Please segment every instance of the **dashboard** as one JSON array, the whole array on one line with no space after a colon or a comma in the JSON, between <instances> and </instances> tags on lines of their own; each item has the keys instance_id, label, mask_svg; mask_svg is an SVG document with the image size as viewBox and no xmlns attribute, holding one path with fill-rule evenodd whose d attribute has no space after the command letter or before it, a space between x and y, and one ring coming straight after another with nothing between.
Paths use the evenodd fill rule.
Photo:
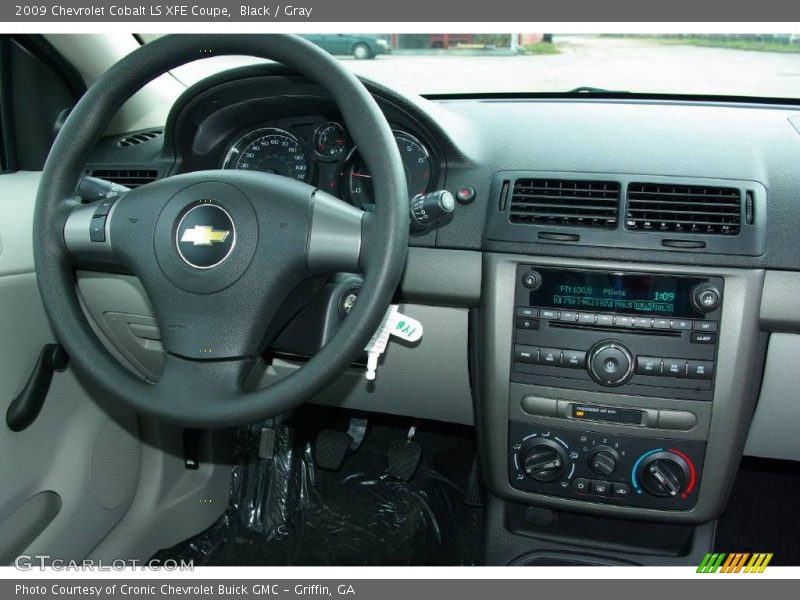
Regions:
<instances>
[{"instance_id":1,"label":"dashboard","mask_svg":"<svg viewBox=\"0 0 800 600\"><path fill-rule=\"evenodd\" d=\"M797 439L791 419L759 415L797 414L800 403L786 401L775 389L797 396L762 374L795 372L781 348L799 347L800 315L791 301L800 291L800 251L795 223L800 222L800 111L796 107L729 103L706 99L536 97L414 98L367 81L392 128L405 167L409 197L446 188L460 201L447 223L410 239L409 265L397 298L428 318L423 346L386 357L385 379L398 384L381 392L381 407L389 412L479 425L482 470L490 491L506 501L614 517L688 523L707 522L722 511L746 441L752 453L768 457L787 450L775 439ZM162 137L127 150L117 147L117 138L102 140L87 171L94 173L147 171L152 178L207 169L249 169L275 173L306 182L366 210L381 200L373 195L368 172L333 102L316 84L272 65L222 73L192 87L174 105ZM361 385L358 375L332 392L347 406L373 410L375 392ZM338 315L335 304L322 302L322 313ZM348 278L339 289L351 294L358 287ZM300 338L309 327L290 330Z\"/></svg>"}]
</instances>

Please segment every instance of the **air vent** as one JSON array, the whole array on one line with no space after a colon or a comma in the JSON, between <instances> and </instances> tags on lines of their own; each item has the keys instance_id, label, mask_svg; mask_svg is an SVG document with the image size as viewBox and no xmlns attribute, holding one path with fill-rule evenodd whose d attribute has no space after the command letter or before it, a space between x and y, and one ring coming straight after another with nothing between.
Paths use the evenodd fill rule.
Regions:
<instances>
[{"instance_id":1,"label":"air vent","mask_svg":"<svg viewBox=\"0 0 800 600\"><path fill-rule=\"evenodd\" d=\"M630 183L628 187L628 199L625 225L627 230L725 235L736 235L740 233L741 193L739 189L732 188L646 183Z\"/></svg>"},{"instance_id":2,"label":"air vent","mask_svg":"<svg viewBox=\"0 0 800 600\"><path fill-rule=\"evenodd\" d=\"M121 138L117 141L116 146L121 148L134 146L151 141L163 135L163 130L151 130L127 135Z\"/></svg>"},{"instance_id":3,"label":"air vent","mask_svg":"<svg viewBox=\"0 0 800 600\"><path fill-rule=\"evenodd\" d=\"M620 190L620 184L616 182L583 180L539 179L517 179L514 184L511 200L509 220L514 224L560 225L607 228L615 228L618 221Z\"/></svg>"},{"instance_id":4,"label":"air vent","mask_svg":"<svg viewBox=\"0 0 800 600\"><path fill-rule=\"evenodd\" d=\"M131 188L135 188L154 181L158 178L158 171L154 170L140 169L132 169L128 170L122 169L95 169L90 172L91 176L103 179Z\"/></svg>"}]
</instances>

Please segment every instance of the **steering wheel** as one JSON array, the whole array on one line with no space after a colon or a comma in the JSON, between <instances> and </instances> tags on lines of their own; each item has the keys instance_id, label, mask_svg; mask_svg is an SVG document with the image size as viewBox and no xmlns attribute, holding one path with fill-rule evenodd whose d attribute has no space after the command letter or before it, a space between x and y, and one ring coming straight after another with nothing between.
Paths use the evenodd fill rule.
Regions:
<instances>
[{"instance_id":1,"label":"steering wheel","mask_svg":"<svg viewBox=\"0 0 800 600\"><path fill-rule=\"evenodd\" d=\"M292 409L321 391L352 364L381 323L405 266L409 226L406 184L400 155L386 118L362 83L327 53L299 37L288 35L180 35L161 37L125 57L98 79L73 109L53 145L43 170L34 217L34 253L39 289L57 338L68 352L77 371L105 395L145 414L184 426L209 428L233 426L252 422ZM332 96L373 177L377 203L374 213L365 213L316 188L286 177L257 172L212 170L171 176L94 204L80 204L75 191L91 149L124 102L149 81L181 65L211 55L246 55L279 61L322 85ZM156 382L148 382L131 373L106 350L94 334L79 302L74 270L86 264L123 268L139 277L157 316L165 352L164 375ZM319 352L293 374L265 388L253 390L248 377L273 336L286 295L312 276L334 272L363 272L360 297L337 332Z\"/></svg>"}]
</instances>

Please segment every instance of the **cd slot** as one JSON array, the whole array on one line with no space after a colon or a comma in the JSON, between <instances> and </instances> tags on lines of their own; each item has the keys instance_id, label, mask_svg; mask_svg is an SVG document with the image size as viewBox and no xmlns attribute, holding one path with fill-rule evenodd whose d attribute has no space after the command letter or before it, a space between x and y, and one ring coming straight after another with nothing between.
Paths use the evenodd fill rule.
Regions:
<instances>
[{"instance_id":1,"label":"cd slot","mask_svg":"<svg viewBox=\"0 0 800 600\"><path fill-rule=\"evenodd\" d=\"M645 336L654 336L677 337L681 337L681 331L679 330L638 329L631 327L616 326L614 325L604 326L567 322L548 321L549 327L557 328L572 329L587 331L608 332L613 331Z\"/></svg>"}]
</instances>

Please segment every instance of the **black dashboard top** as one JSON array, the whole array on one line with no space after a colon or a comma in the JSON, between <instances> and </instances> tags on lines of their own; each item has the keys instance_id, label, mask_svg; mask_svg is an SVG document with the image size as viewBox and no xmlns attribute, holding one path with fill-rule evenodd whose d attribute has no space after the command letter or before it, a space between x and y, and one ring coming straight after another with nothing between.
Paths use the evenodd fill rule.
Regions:
<instances>
[{"instance_id":1,"label":"black dashboard top","mask_svg":"<svg viewBox=\"0 0 800 600\"><path fill-rule=\"evenodd\" d=\"M800 110L790 106L704 101L626 98L484 98L428 99L403 95L365 80L395 130L422 146L413 153L414 161L429 159L425 189L457 190L466 186L476 189L475 201L457 206L452 220L433 232L412 238L413 245L542 255L759 268L800 269L800 254L796 225L800 220L800 133L791 120ZM255 130L267 128L288 133L288 138L265 138L257 133L253 139L291 146L293 137L305 153L308 182L333 190L344 199L354 201L351 187L357 156L335 107L319 85L272 64L222 72L189 88L172 108L163 137L132 147L117 147L118 136L101 141L88 168L156 169L158 176L201 169L221 168L238 143ZM578 185L556 194L574 203L565 211L562 199L556 199L544 221L531 216L528 204L513 205L518 180L530 188ZM587 181L619 186L615 219L597 218L594 192L582 189ZM343 126L343 136L332 136L342 149L316 150L320 128L332 123ZM633 183L645 186L634 190L649 211L648 193L659 193L657 214L631 205ZM741 212L726 213L730 192L737 196ZM699 194L710 209L684 205ZM690 219L702 218L702 228L682 221L687 212ZM264 168L282 168L270 156ZM588 215L574 208L590 206ZM503 182L508 182L504 205ZM681 242L669 247L663 240Z\"/></svg>"}]
</instances>

